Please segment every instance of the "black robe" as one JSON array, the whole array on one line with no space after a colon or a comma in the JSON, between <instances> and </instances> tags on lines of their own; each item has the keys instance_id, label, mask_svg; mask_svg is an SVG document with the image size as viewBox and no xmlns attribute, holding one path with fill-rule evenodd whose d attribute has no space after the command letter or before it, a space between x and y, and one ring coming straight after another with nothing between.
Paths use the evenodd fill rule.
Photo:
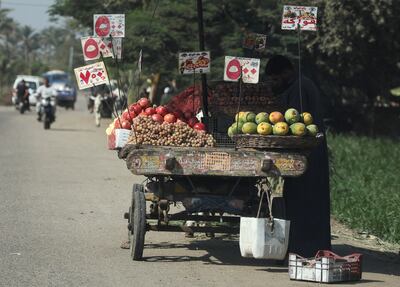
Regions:
<instances>
[{"instance_id":1,"label":"black robe","mask_svg":"<svg viewBox=\"0 0 400 287\"><path fill-rule=\"evenodd\" d=\"M323 142L317 147L312 150L308 158L308 167L306 171L302 176L295 178L286 178L284 186L284 195L286 206L287 217L291 221L289 245L289 252L293 252L305 257L310 257L315 255L318 250L323 249L331 250L330 225L330 203L329 180L329 167L326 137L325 136ZM322 118L322 107L320 101L320 96L318 90L312 81L308 78L302 77L302 100L303 112L309 112L313 116L314 122L318 127L321 132L325 133ZM286 109L291 108L296 108L300 113L299 81L295 80L290 85L282 94L281 98Z\"/></svg>"}]
</instances>

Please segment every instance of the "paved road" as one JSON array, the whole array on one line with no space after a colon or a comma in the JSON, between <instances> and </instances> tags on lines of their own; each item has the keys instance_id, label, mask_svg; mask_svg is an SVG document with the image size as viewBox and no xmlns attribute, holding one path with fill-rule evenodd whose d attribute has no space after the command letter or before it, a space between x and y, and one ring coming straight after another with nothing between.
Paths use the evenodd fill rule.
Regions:
<instances>
[{"instance_id":1,"label":"paved road","mask_svg":"<svg viewBox=\"0 0 400 287\"><path fill-rule=\"evenodd\" d=\"M58 110L57 121L48 132L35 120L33 112L21 116L10 107L0 107L0 286L125 286L316 286L312 283L289 281L286 268L273 265L265 260L244 259L240 257L237 240L223 237L208 239L201 235L188 240L180 233L147 233L143 262L131 262L128 250L119 249L120 244L126 237L126 221L121 218L128 206L132 183L143 179L130 175L123 161L118 160L115 153L105 149L105 125L98 129L94 125L94 119L84 108L84 100L81 98L76 111ZM377 252L362 249L366 253L362 286L399 286L399 276L400 264ZM354 248L348 243L339 239L335 241L335 248L342 252L353 252Z\"/></svg>"}]
</instances>

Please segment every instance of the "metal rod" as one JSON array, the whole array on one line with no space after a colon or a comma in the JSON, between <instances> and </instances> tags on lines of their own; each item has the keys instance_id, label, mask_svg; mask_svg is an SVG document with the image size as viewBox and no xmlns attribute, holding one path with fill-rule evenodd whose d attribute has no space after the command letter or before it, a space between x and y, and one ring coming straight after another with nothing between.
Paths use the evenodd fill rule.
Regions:
<instances>
[{"instance_id":1,"label":"metal rod","mask_svg":"<svg viewBox=\"0 0 400 287\"><path fill-rule=\"evenodd\" d=\"M303 105L302 90L302 86L301 63L301 31L300 24L298 24L298 57L299 57L298 61L298 65L299 83L299 88L300 106L300 112L303 113Z\"/></svg>"},{"instance_id":2,"label":"metal rod","mask_svg":"<svg viewBox=\"0 0 400 287\"><path fill-rule=\"evenodd\" d=\"M203 17L203 13L202 0L197 0L197 6L198 22L199 44L200 51L204 51L205 47L204 40L204 32ZM208 126L208 98L207 83L207 79L206 74L201 73L202 89L202 102L203 118L206 125Z\"/></svg>"},{"instance_id":3,"label":"metal rod","mask_svg":"<svg viewBox=\"0 0 400 287\"><path fill-rule=\"evenodd\" d=\"M199 232L204 233L211 232L215 233L232 234L238 234L239 232L239 228L229 227L210 227L188 226L183 225L179 226L165 225L159 225L147 224L146 226L146 230L151 231L155 231L176 232Z\"/></svg>"}]
</instances>

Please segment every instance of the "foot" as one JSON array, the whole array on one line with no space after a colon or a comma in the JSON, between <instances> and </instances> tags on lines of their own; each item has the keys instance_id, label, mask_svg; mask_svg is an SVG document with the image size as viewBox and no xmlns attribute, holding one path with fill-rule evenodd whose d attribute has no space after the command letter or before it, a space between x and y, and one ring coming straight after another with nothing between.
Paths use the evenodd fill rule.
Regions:
<instances>
[{"instance_id":1,"label":"foot","mask_svg":"<svg viewBox=\"0 0 400 287\"><path fill-rule=\"evenodd\" d=\"M130 241L128 240L126 241L125 241L121 243L120 248L125 249L130 249Z\"/></svg>"}]
</instances>

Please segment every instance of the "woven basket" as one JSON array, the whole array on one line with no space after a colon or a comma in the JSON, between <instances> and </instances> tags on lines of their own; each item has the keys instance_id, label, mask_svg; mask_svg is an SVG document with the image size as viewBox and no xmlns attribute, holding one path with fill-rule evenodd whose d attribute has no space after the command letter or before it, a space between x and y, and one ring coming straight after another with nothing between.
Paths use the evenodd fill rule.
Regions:
<instances>
[{"instance_id":1,"label":"woven basket","mask_svg":"<svg viewBox=\"0 0 400 287\"><path fill-rule=\"evenodd\" d=\"M246 148L269 149L309 149L319 145L324 137L322 133L318 133L315 137L307 136L302 137L300 136L288 136L266 135L256 135L244 134L234 135L232 139L236 144L236 148Z\"/></svg>"}]
</instances>

